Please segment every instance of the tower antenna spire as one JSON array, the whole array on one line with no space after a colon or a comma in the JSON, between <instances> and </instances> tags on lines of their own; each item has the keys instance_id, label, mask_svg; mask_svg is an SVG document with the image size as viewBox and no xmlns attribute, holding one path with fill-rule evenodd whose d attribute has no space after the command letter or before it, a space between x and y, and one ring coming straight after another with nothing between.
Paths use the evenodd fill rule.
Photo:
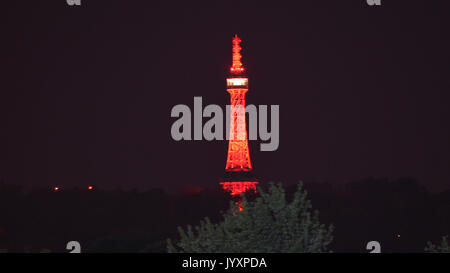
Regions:
<instances>
[{"instance_id":1,"label":"tower antenna spire","mask_svg":"<svg viewBox=\"0 0 450 273\"><path fill-rule=\"evenodd\" d=\"M236 34L233 39L232 42L232 49L233 53L232 58L232 67L230 68L230 72L234 74L239 74L243 72L245 70L241 61L242 56L240 52L242 48L240 45L241 40Z\"/></svg>"}]
</instances>

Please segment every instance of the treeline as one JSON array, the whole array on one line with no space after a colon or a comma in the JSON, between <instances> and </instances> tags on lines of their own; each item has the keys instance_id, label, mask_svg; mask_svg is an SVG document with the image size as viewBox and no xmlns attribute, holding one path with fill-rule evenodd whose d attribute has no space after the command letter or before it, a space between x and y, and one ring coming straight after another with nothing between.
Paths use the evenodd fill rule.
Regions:
<instances>
[{"instance_id":1,"label":"treeline","mask_svg":"<svg viewBox=\"0 0 450 273\"><path fill-rule=\"evenodd\" d=\"M207 215L213 222L220 220L222 212L229 208L230 197L219 188L175 195L156 189L141 192L137 191L106 191L98 189L86 190L72 190L36 189L26 193L17 185L4 184L0 186L0 250L12 252L38 252L43 251L66 252L66 244L70 241L80 241L83 252L166 252L166 238L178 238L177 227L197 223ZM329 248L335 252L366 252L365 246L368 241L380 241L383 252L422 252L427 241L437 241L450 232L450 191L432 194L412 179L402 179L391 181L384 179L368 179L360 181L348 183L338 189L326 183L313 183L304 185L315 209L319 210L321 222L334 225L334 239ZM296 185L285 187L288 197L296 191Z\"/></svg>"}]
</instances>

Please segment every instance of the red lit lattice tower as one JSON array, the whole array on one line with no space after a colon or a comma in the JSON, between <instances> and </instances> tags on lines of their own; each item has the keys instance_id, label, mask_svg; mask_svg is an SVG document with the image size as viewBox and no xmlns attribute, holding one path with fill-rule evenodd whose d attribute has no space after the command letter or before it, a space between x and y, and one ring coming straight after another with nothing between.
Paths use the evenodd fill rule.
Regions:
<instances>
[{"instance_id":1,"label":"red lit lattice tower","mask_svg":"<svg viewBox=\"0 0 450 273\"><path fill-rule=\"evenodd\" d=\"M230 75L227 79L227 90L230 94L231 99L230 106L230 119L229 142L226 166L226 179L221 184L224 189L231 192L233 196L239 195L244 192L250 189L256 190L257 181L249 176L252 170L252 166L250 158L247 134L245 107L245 96L248 91L248 79L245 75L245 70L241 61L242 57L240 53L241 49L240 44L241 41L237 35L233 39L233 52L232 65L230 69Z\"/></svg>"}]
</instances>

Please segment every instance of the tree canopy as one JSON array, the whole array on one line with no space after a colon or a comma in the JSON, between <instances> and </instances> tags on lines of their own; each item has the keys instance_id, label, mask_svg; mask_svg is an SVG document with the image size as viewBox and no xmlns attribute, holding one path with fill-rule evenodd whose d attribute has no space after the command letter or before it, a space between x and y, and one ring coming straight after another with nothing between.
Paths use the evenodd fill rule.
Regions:
<instances>
[{"instance_id":1,"label":"tree canopy","mask_svg":"<svg viewBox=\"0 0 450 273\"><path fill-rule=\"evenodd\" d=\"M300 182L291 202L287 202L285 191L280 183L276 185L272 183L267 192L258 187L259 196L253 201L249 201L246 197L242 195L242 202L238 204L232 202L228 211L223 214L223 222L213 223L206 217L197 227L187 226L186 230L178 226L180 240L174 244L169 238L168 242L168 252L173 253L179 252L196 253L278 253L301 252L326 252L333 238L333 225L327 226L319 222L318 211L311 213L312 207L306 191L302 189L302 185Z\"/></svg>"}]
</instances>

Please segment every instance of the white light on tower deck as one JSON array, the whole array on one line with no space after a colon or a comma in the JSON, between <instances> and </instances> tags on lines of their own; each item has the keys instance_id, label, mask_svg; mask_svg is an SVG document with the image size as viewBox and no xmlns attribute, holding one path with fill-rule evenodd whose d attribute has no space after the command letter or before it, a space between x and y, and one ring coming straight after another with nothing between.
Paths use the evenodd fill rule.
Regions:
<instances>
[{"instance_id":1,"label":"white light on tower deck","mask_svg":"<svg viewBox=\"0 0 450 273\"><path fill-rule=\"evenodd\" d=\"M246 78L228 78L227 81L227 85L228 87L239 86L248 86L248 79Z\"/></svg>"}]
</instances>

